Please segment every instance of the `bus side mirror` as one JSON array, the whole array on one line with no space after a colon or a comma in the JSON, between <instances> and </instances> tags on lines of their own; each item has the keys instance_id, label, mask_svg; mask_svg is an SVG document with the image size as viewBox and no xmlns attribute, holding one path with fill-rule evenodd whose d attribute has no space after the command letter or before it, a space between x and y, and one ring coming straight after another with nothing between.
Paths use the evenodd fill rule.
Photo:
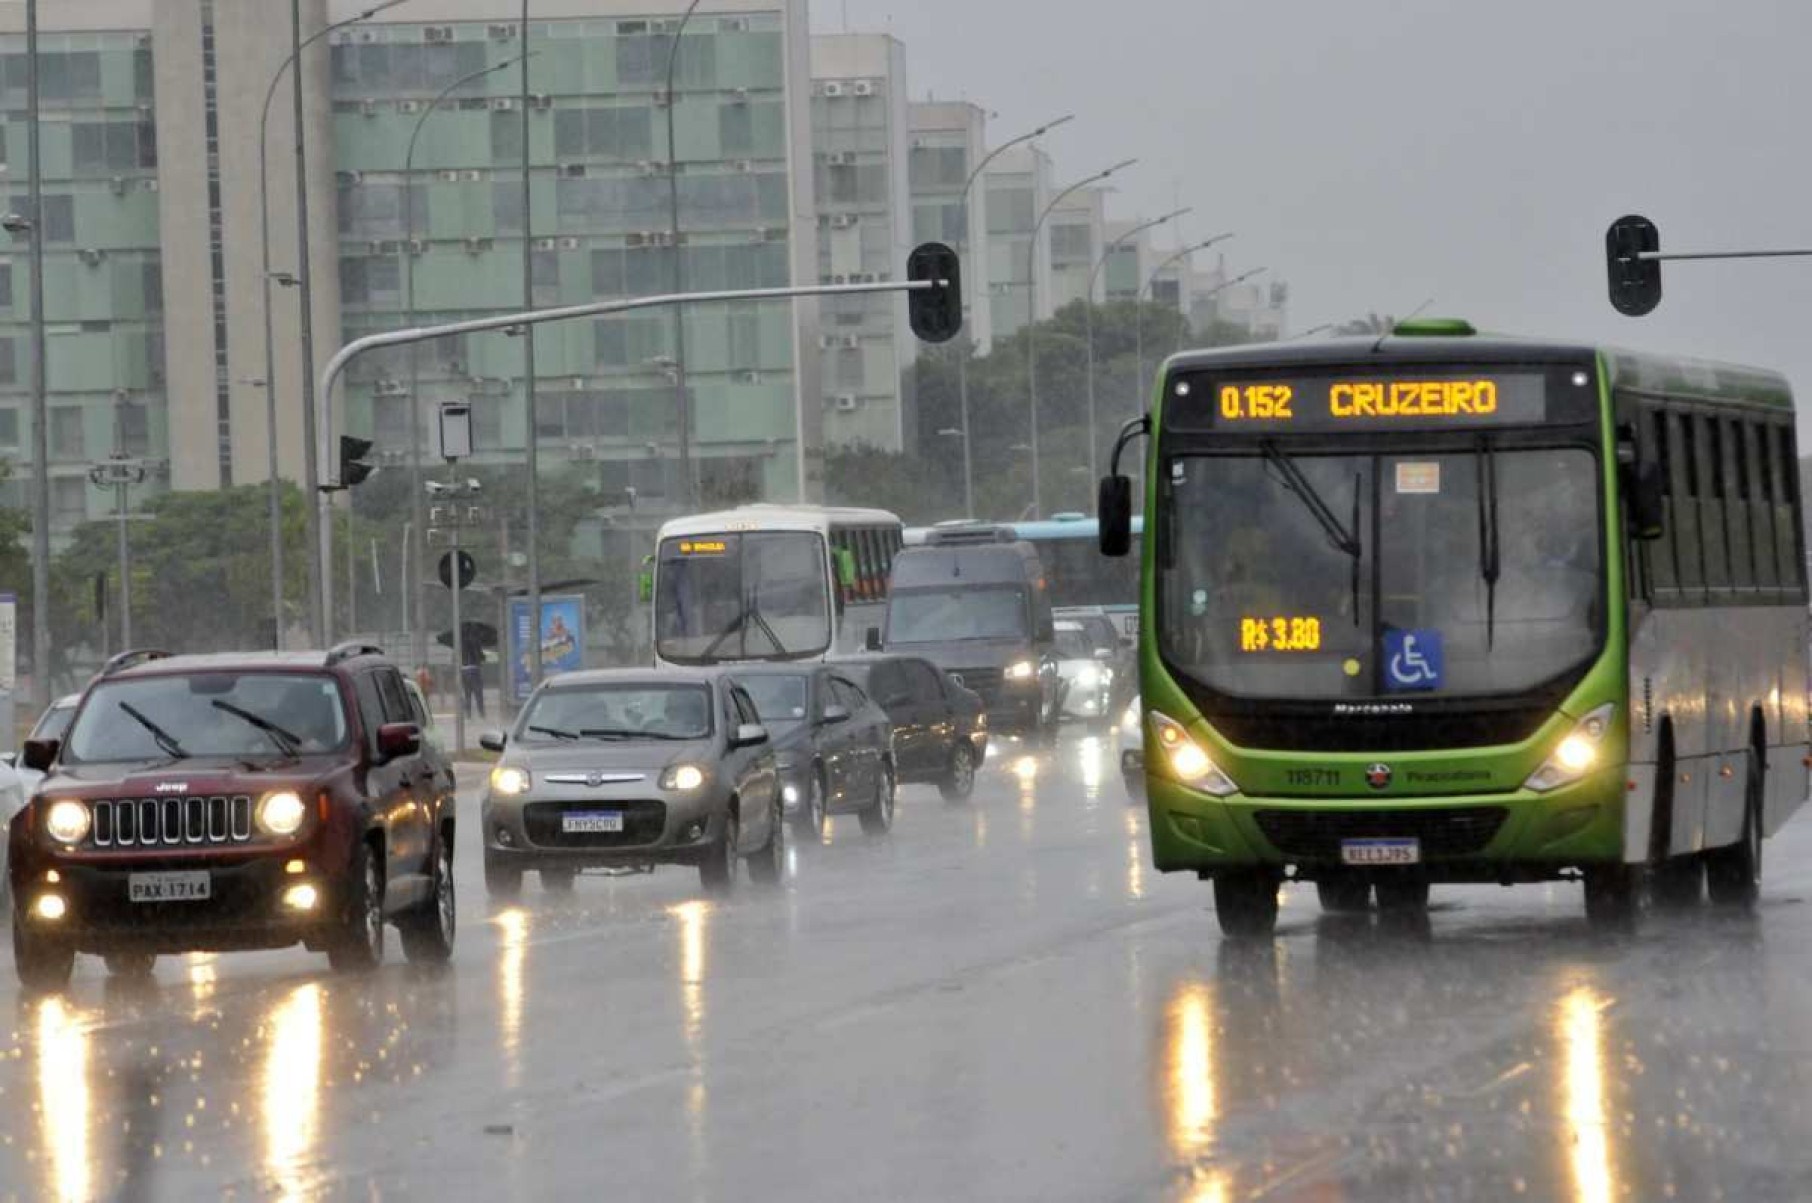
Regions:
<instances>
[{"instance_id":1,"label":"bus side mirror","mask_svg":"<svg viewBox=\"0 0 1812 1203\"><path fill-rule=\"evenodd\" d=\"M1098 492L1098 533L1099 549L1102 555L1115 558L1127 556L1131 546L1132 483L1129 477L1122 475L1111 475L1101 479Z\"/></svg>"},{"instance_id":2,"label":"bus side mirror","mask_svg":"<svg viewBox=\"0 0 1812 1203\"><path fill-rule=\"evenodd\" d=\"M1665 532L1665 492L1663 469L1655 459L1637 463L1629 474L1628 518L1632 535L1636 540L1649 541L1661 538Z\"/></svg>"}]
</instances>

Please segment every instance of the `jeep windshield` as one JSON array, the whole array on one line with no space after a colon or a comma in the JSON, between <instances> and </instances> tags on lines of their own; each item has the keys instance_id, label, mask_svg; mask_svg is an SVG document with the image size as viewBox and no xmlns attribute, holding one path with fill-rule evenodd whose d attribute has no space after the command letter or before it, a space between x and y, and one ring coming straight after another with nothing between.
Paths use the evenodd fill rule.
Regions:
<instances>
[{"instance_id":1,"label":"jeep windshield","mask_svg":"<svg viewBox=\"0 0 1812 1203\"><path fill-rule=\"evenodd\" d=\"M295 674L210 672L129 679L97 684L71 727L62 756L64 763L104 763L193 758L250 756L324 753L343 747L349 731L336 679L324 674Z\"/></svg>"}]
</instances>

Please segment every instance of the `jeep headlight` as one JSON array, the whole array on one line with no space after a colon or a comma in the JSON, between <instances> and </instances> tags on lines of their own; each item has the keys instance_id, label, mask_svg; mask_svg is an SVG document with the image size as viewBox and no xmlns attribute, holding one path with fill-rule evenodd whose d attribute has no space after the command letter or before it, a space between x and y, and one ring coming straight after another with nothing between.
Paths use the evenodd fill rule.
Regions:
<instances>
[{"instance_id":1,"label":"jeep headlight","mask_svg":"<svg viewBox=\"0 0 1812 1203\"><path fill-rule=\"evenodd\" d=\"M45 830L58 842L72 846L80 843L88 834L91 824L90 810L85 803L73 800L58 800L50 805L45 816Z\"/></svg>"},{"instance_id":2,"label":"jeep headlight","mask_svg":"<svg viewBox=\"0 0 1812 1203\"><path fill-rule=\"evenodd\" d=\"M1548 792L1582 779L1601 763L1602 744L1610 732L1616 706L1607 703L1586 714L1556 745L1546 760L1524 783L1524 788L1537 792Z\"/></svg>"},{"instance_id":3,"label":"jeep headlight","mask_svg":"<svg viewBox=\"0 0 1812 1203\"><path fill-rule=\"evenodd\" d=\"M660 789L676 792L691 792L702 787L706 779L706 771L693 763L670 766L663 774L659 783Z\"/></svg>"},{"instance_id":4,"label":"jeep headlight","mask_svg":"<svg viewBox=\"0 0 1812 1203\"><path fill-rule=\"evenodd\" d=\"M507 797L520 796L529 790L531 783L530 773L525 769L513 766L496 766L490 774L490 786L493 793Z\"/></svg>"},{"instance_id":5,"label":"jeep headlight","mask_svg":"<svg viewBox=\"0 0 1812 1203\"><path fill-rule=\"evenodd\" d=\"M259 805L257 815L260 828L268 834L286 836L294 834L301 826L306 814L306 808L299 795L292 791L278 791L266 796Z\"/></svg>"},{"instance_id":6,"label":"jeep headlight","mask_svg":"<svg viewBox=\"0 0 1812 1203\"><path fill-rule=\"evenodd\" d=\"M1238 786L1215 765L1210 757L1179 723L1153 710L1149 717L1157 742L1172 773L1181 782L1216 797L1225 797L1237 792Z\"/></svg>"},{"instance_id":7,"label":"jeep headlight","mask_svg":"<svg viewBox=\"0 0 1812 1203\"><path fill-rule=\"evenodd\" d=\"M1024 681L1032 679L1036 675L1037 667L1031 660L1022 660L1010 664L1004 671L1005 679L1015 681Z\"/></svg>"}]
</instances>

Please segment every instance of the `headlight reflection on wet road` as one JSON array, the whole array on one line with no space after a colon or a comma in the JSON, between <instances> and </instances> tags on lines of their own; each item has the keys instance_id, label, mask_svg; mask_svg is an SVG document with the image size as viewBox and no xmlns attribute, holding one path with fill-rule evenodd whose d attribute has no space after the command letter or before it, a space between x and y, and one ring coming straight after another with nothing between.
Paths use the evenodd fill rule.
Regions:
<instances>
[{"instance_id":1,"label":"headlight reflection on wet road","mask_svg":"<svg viewBox=\"0 0 1812 1203\"><path fill-rule=\"evenodd\" d=\"M521 1063L521 1033L524 998L523 973L528 937L529 920L527 912L519 907L501 911L493 920L500 930L500 945L497 974L500 1016L500 1040L505 1062L506 1083L512 1088L520 1085Z\"/></svg>"},{"instance_id":2,"label":"headlight reflection on wet road","mask_svg":"<svg viewBox=\"0 0 1812 1203\"><path fill-rule=\"evenodd\" d=\"M318 1134L324 1045L323 986L312 981L293 990L272 1014L269 1024L269 1046L264 1070L261 1112L265 1134L266 1171L278 1186L281 1199L309 1198L317 1188L303 1169L314 1152Z\"/></svg>"},{"instance_id":3,"label":"headlight reflection on wet road","mask_svg":"<svg viewBox=\"0 0 1812 1203\"><path fill-rule=\"evenodd\" d=\"M44 1147L49 1151L54 1197L61 1200L84 1201L94 1197L90 1160L91 1101L88 1076L89 1036L77 1013L61 998L48 998L39 1004L37 1015L39 1115Z\"/></svg>"},{"instance_id":4,"label":"headlight reflection on wet road","mask_svg":"<svg viewBox=\"0 0 1812 1203\"><path fill-rule=\"evenodd\" d=\"M1167 1078L1167 1128L1173 1153L1193 1168L1187 1198L1193 1203L1221 1203L1229 1197L1229 1180L1223 1170L1201 1164L1214 1152L1219 1108L1217 1070L1211 987L1201 983L1187 983L1173 998L1166 1018Z\"/></svg>"},{"instance_id":5,"label":"headlight reflection on wet road","mask_svg":"<svg viewBox=\"0 0 1812 1203\"><path fill-rule=\"evenodd\" d=\"M1610 1159L1605 1092L1603 1013L1610 1003L1589 987L1577 986L1564 997L1559 1008L1558 1027L1564 1049L1564 1110L1575 1199L1580 1203L1609 1203L1614 1196Z\"/></svg>"}]
</instances>

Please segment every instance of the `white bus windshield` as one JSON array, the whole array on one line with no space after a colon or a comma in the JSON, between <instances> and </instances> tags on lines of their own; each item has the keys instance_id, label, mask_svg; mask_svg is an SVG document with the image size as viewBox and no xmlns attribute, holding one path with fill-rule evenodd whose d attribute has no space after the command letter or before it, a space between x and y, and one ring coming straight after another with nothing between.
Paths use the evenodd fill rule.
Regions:
<instances>
[{"instance_id":1,"label":"white bus windshield","mask_svg":"<svg viewBox=\"0 0 1812 1203\"><path fill-rule=\"evenodd\" d=\"M707 535L669 538L661 543L654 604L657 653L673 663L694 664L794 658L821 654L830 646L832 633L825 540L817 533L797 531Z\"/></svg>"}]
</instances>

